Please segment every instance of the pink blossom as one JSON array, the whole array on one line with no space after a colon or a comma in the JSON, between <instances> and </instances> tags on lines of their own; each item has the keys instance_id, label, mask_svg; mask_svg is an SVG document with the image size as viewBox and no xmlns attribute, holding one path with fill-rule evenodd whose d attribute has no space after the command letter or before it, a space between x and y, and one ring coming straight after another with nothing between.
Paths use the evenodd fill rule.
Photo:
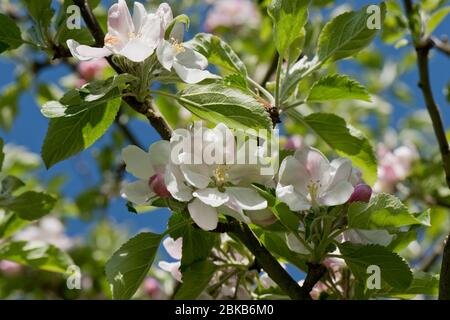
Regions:
<instances>
[{"instance_id":1,"label":"pink blossom","mask_svg":"<svg viewBox=\"0 0 450 320\"><path fill-rule=\"evenodd\" d=\"M292 136L289 136L285 144L285 149L288 150L294 151L301 148L303 144L303 140L300 136L296 135Z\"/></svg>"},{"instance_id":2,"label":"pink blossom","mask_svg":"<svg viewBox=\"0 0 450 320\"><path fill-rule=\"evenodd\" d=\"M77 69L78 72L80 76L83 80L90 81L96 79L100 77L103 71L107 66L108 64L106 60L104 59L97 59L93 60L87 61L82 61L78 64Z\"/></svg>"},{"instance_id":3,"label":"pink blossom","mask_svg":"<svg viewBox=\"0 0 450 320\"><path fill-rule=\"evenodd\" d=\"M261 18L257 7L251 0L215 0L212 8L208 13L204 26L207 31L210 32L221 26L230 28L243 26L254 27L258 26Z\"/></svg>"},{"instance_id":4,"label":"pink blossom","mask_svg":"<svg viewBox=\"0 0 450 320\"><path fill-rule=\"evenodd\" d=\"M160 284L158 280L152 277L147 277L144 281L144 290L146 294L150 297L155 299L159 297L161 292Z\"/></svg>"},{"instance_id":5,"label":"pink blossom","mask_svg":"<svg viewBox=\"0 0 450 320\"><path fill-rule=\"evenodd\" d=\"M21 265L15 262L6 260L1 260L0 263L0 273L3 273L9 275L15 275L21 272L23 268Z\"/></svg>"},{"instance_id":6,"label":"pink blossom","mask_svg":"<svg viewBox=\"0 0 450 320\"><path fill-rule=\"evenodd\" d=\"M358 184L355 188L347 203L360 202L369 202L372 194L372 191L371 187L365 184Z\"/></svg>"},{"instance_id":7,"label":"pink blossom","mask_svg":"<svg viewBox=\"0 0 450 320\"><path fill-rule=\"evenodd\" d=\"M163 174L159 173L158 173L154 175L149 179L149 186L152 191L158 196L161 198L169 198L171 195L169 191L168 191L165 183Z\"/></svg>"}]
</instances>

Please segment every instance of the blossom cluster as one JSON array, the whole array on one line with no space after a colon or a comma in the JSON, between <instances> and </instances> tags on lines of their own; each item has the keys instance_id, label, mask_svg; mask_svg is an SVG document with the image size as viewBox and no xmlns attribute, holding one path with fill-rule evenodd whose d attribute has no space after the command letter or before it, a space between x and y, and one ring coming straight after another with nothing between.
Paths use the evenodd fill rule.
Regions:
<instances>
[{"instance_id":1,"label":"blossom cluster","mask_svg":"<svg viewBox=\"0 0 450 320\"><path fill-rule=\"evenodd\" d=\"M74 57L82 61L107 57L113 55L122 56L133 62L140 63L145 61L155 53L158 61L165 70L170 71L174 70L183 81L190 84L197 83L205 79L218 77L205 70L209 64L205 57L183 43L184 33L183 25L174 20L172 10L167 3L162 3L155 12L148 13L141 3L135 1L133 16L129 10L125 0L120 0L115 4L111 6L108 13L108 31L104 40L104 47L99 48L82 45L71 39L67 41L67 45ZM167 30L170 34L166 37Z\"/></svg>"}]
</instances>

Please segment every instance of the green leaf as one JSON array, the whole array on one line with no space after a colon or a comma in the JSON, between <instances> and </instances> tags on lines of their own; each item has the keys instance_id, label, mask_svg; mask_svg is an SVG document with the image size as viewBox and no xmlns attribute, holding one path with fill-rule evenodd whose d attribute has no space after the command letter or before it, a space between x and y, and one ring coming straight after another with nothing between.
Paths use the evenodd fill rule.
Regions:
<instances>
[{"instance_id":1,"label":"green leaf","mask_svg":"<svg viewBox=\"0 0 450 320\"><path fill-rule=\"evenodd\" d=\"M405 290L399 290L394 288L388 291L387 294L383 294L383 296L390 296L403 298L403 297L407 298L412 295L424 295L437 296L439 289L439 275L426 273L419 271L413 271L413 279L409 287Z\"/></svg>"},{"instance_id":2,"label":"green leaf","mask_svg":"<svg viewBox=\"0 0 450 320\"><path fill-rule=\"evenodd\" d=\"M22 0L24 1L29 14L35 22L35 29L39 39L44 43L47 43L49 39L48 40L49 29L54 13L52 6L52 0L42 0L38 1L32 0Z\"/></svg>"},{"instance_id":3,"label":"green leaf","mask_svg":"<svg viewBox=\"0 0 450 320\"><path fill-rule=\"evenodd\" d=\"M0 23L1 27L0 32L0 53L1 53L7 50L12 50L17 48L23 44L23 40L21 34L21 32L14 21L9 17L5 15L0 13Z\"/></svg>"},{"instance_id":4,"label":"green leaf","mask_svg":"<svg viewBox=\"0 0 450 320\"><path fill-rule=\"evenodd\" d=\"M10 260L25 265L42 270L61 273L65 273L68 267L73 264L72 258L56 247L52 245L34 241L30 242L22 241L15 241L13 242L7 242L1 245L0 246L0 260Z\"/></svg>"},{"instance_id":5,"label":"green leaf","mask_svg":"<svg viewBox=\"0 0 450 320\"><path fill-rule=\"evenodd\" d=\"M382 229L392 227L397 228L410 225L422 225L429 226L429 212L426 211L423 215L417 217L410 213L408 209L399 199L392 195L388 194L379 194L374 196L368 204L367 203L355 202L350 205L348 211L348 224L350 228L369 229Z\"/></svg>"},{"instance_id":6,"label":"green leaf","mask_svg":"<svg viewBox=\"0 0 450 320\"><path fill-rule=\"evenodd\" d=\"M248 90L247 81L241 74L231 74L227 76L226 76L223 80L226 86L233 87L246 91L244 90Z\"/></svg>"},{"instance_id":7,"label":"green leaf","mask_svg":"<svg viewBox=\"0 0 450 320\"><path fill-rule=\"evenodd\" d=\"M0 207L10 210L16 213L21 219L28 220L34 220L38 219L47 214L52 210L56 202L56 199L47 194L38 192L28 191L23 193L16 197L10 197L3 201L0 201Z\"/></svg>"},{"instance_id":8,"label":"green leaf","mask_svg":"<svg viewBox=\"0 0 450 320\"><path fill-rule=\"evenodd\" d=\"M207 260L203 260L205 261L200 261L188 267L183 273L183 283L178 291L175 296L175 300L193 300L197 298L203 291L208 285L213 275L217 268L213 263Z\"/></svg>"},{"instance_id":9,"label":"green leaf","mask_svg":"<svg viewBox=\"0 0 450 320\"><path fill-rule=\"evenodd\" d=\"M301 36L303 27L304 27L308 19L308 6L310 5L310 1L306 0L301 1L283 0L273 0L268 8L268 12L272 19L274 27L273 28L275 43L278 51L281 56L284 56L289 47Z\"/></svg>"},{"instance_id":10,"label":"green leaf","mask_svg":"<svg viewBox=\"0 0 450 320\"><path fill-rule=\"evenodd\" d=\"M371 100L370 96L365 88L358 82L344 75L335 75L326 76L315 82L309 93L307 100L309 102L320 102L333 100L350 99L356 99L370 102Z\"/></svg>"},{"instance_id":11,"label":"green leaf","mask_svg":"<svg viewBox=\"0 0 450 320\"><path fill-rule=\"evenodd\" d=\"M112 291L113 299L130 299L141 284L148 272L152 264L162 239L162 235L151 233L141 233L124 243L120 249L116 251L106 264L106 275Z\"/></svg>"},{"instance_id":12,"label":"green leaf","mask_svg":"<svg viewBox=\"0 0 450 320\"><path fill-rule=\"evenodd\" d=\"M397 289L405 289L409 287L412 281L412 273L407 263L399 256L395 253L391 252L384 247L379 245L360 245L346 242L339 245L340 251L347 264L352 271L356 278L365 284L370 274L367 273L367 268L372 265L375 265L379 267L381 272L380 276L383 281L390 286Z\"/></svg>"},{"instance_id":13,"label":"green leaf","mask_svg":"<svg viewBox=\"0 0 450 320\"><path fill-rule=\"evenodd\" d=\"M203 230L194 228L191 224L184 226L182 251L181 268L182 271L189 267L191 265L197 262L205 260L208 258L214 245L216 244L218 239L218 235L213 233L207 232Z\"/></svg>"},{"instance_id":14,"label":"green leaf","mask_svg":"<svg viewBox=\"0 0 450 320\"><path fill-rule=\"evenodd\" d=\"M1 219L0 220L0 239L5 238L7 238L11 236L18 230L29 224L30 222L19 218L15 213L11 212L7 214Z\"/></svg>"},{"instance_id":15,"label":"green leaf","mask_svg":"<svg viewBox=\"0 0 450 320\"><path fill-rule=\"evenodd\" d=\"M198 34L191 40L185 44L205 56L209 62L232 73L240 73L247 77L247 70L245 65L233 50L228 44L218 37L211 34L201 33Z\"/></svg>"},{"instance_id":16,"label":"green leaf","mask_svg":"<svg viewBox=\"0 0 450 320\"><path fill-rule=\"evenodd\" d=\"M181 23L185 24L186 31L187 29L188 31L190 24L190 20L188 16L184 14L183 14L175 17L171 22L167 28L165 32L165 39L170 39L170 37L174 28L176 25Z\"/></svg>"},{"instance_id":17,"label":"green leaf","mask_svg":"<svg viewBox=\"0 0 450 320\"><path fill-rule=\"evenodd\" d=\"M106 132L113 122L119 110L121 103L121 98L115 98L105 103L77 114L71 117L51 119L45 140L42 149L42 156L47 168L51 167L55 164L72 156L88 148Z\"/></svg>"},{"instance_id":18,"label":"green leaf","mask_svg":"<svg viewBox=\"0 0 450 320\"><path fill-rule=\"evenodd\" d=\"M271 130L272 124L269 114L264 107L262 103L248 93L236 88L228 87L220 83L215 83L207 85L196 85L190 86L181 92L181 98L180 103L197 116L214 124L223 123L234 129L264 129Z\"/></svg>"},{"instance_id":19,"label":"green leaf","mask_svg":"<svg viewBox=\"0 0 450 320\"><path fill-rule=\"evenodd\" d=\"M374 150L369 141L361 132L352 126L347 124L345 120L333 114L323 113L314 113L304 118L298 111L292 109L287 112L292 118L305 124L309 127L327 143L332 148L341 156L346 157L352 160L354 166L358 167L362 171L364 180L372 186L377 180L377 162Z\"/></svg>"},{"instance_id":20,"label":"green leaf","mask_svg":"<svg viewBox=\"0 0 450 320\"><path fill-rule=\"evenodd\" d=\"M378 29L368 29L368 22L374 13L367 13L368 6L364 6L361 10L354 12L353 11L344 13L336 17L326 24L319 37L318 50L319 60L323 62L328 61L334 61L346 58L355 54L370 44L377 33ZM381 2L380 7L381 11L380 24L383 25L386 8L385 4Z\"/></svg>"},{"instance_id":21,"label":"green leaf","mask_svg":"<svg viewBox=\"0 0 450 320\"><path fill-rule=\"evenodd\" d=\"M426 24L425 30L426 30L425 34L427 35L431 35L436 28L441 24L450 12L450 6L446 6L438 10L431 15Z\"/></svg>"}]
</instances>

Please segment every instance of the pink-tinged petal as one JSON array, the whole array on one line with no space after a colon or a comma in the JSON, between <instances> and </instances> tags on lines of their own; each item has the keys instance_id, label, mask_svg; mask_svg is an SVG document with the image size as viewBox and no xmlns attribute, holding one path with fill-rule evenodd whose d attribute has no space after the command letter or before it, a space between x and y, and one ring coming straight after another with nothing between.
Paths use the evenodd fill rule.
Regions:
<instances>
[{"instance_id":1,"label":"pink-tinged petal","mask_svg":"<svg viewBox=\"0 0 450 320\"><path fill-rule=\"evenodd\" d=\"M144 24L140 33L140 38L151 47L155 50L159 44L165 39L162 34L163 32L160 19L157 15L153 14L149 14Z\"/></svg>"},{"instance_id":2,"label":"pink-tinged petal","mask_svg":"<svg viewBox=\"0 0 450 320\"><path fill-rule=\"evenodd\" d=\"M149 154L136 146L132 145L123 149L122 154L122 158L125 162L127 171L134 175L136 177L146 181L155 174Z\"/></svg>"},{"instance_id":3,"label":"pink-tinged petal","mask_svg":"<svg viewBox=\"0 0 450 320\"><path fill-rule=\"evenodd\" d=\"M218 189L214 188L208 188L204 189L201 189L194 192L193 191L193 196L197 198L207 205L214 207L218 207L228 202L229 198L228 194L223 192L220 192Z\"/></svg>"},{"instance_id":4,"label":"pink-tinged petal","mask_svg":"<svg viewBox=\"0 0 450 320\"><path fill-rule=\"evenodd\" d=\"M114 31L113 33L121 37L123 40L129 38L129 35L135 31L132 18L128 8L125 0L119 0L118 3L110 7L108 14L108 32Z\"/></svg>"},{"instance_id":5,"label":"pink-tinged petal","mask_svg":"<svg viewBox=\"0 0 450 320\"><path fill-rule=\"evenodd\" d=\"M210 231L216 229L218 222L218 214L216 209L203 203L203 202L196 198L194 201L188 204L188 209L191 217L196 224L202 229L206 231Z\"/></svg>"},{"instance_id":6,"label":"pink-tinged petal","mask_svg":"<svg viewBox=\"0 0 450 320\"><path fill-rule=\"evenodd\" d=\"M175 56L175 51L173 47L169 42L165 40L161 42L156 51L158 60L165 69L169 71L171 70L174 62Z\"/></svg>"},{"instance_id":7,"label":"pink-tinged petal","mask_svg":"<svg viewBox=\"0 0 450 320\"><path fill-rule=\"evenodd\" d=\"M182 65L175 61L173 65L173 67L175 70L177 74L181 79L183 81L188 84L195 84L200 82L206 79L216 79L221 78L218 76L213 74L208 71L204 70L189 68L186 67Z\"/></svg>"},{"instance_id":8,"label":"pink-tinged petal","mask_svg":"<svg viewBox=\"0 0 450 320\"><path fill-rule=\"evenodd\" d=\"M165 249L172 258L176 260L181 260L182 256L182 246L183 240L181 237L175 240L171 237L167 237L163 242L163 245Z\"/></svg>"},{"instance_id":9,"label":"pink-tinged petal","mask_svg":"<svg viewBox=\"0 0 450 320\"><path fill-rule=\"evenodd\" d=\"M321 152L316 149L309 147L304 147L295 153L294 157L299 160L301 164L305 167L309 175L310 179L315 182L320 180L323 184L329 181L321 181L321 178L323 178L324 173L328 172L330 166L329 162L325 156Z\"/></svg>"},{"instance_id":10,"label":"pink-tinged petal","mask_svg":"<svg viewBox=\"0 0 450 320\"><path fill-rule=\"evenodd\" d=\"M226 192L237 204L240 207L244 210L261 210L267 208L267 201L262 197L261 197L257 191L249 188L237 187L226 187Z\"/></svg>"},{"instance_id":11,"label":"pink-tinged petal","mask_svg":"<svg viewBox=\"0 0 450 320\"><path fill-rule=\"evenodd\" d=\"M149 203L149 199L155 195L151 191L148 185L147 181L141 180L133 182L124 184L121 193L122 197L135 204L140 205L145 205Z\"/></svg>"},{"instance_id":12,"label":"pink-tinged petal","mask_svg":"<svg viewBox=\"0 0 450 320\"><path fill-rule=\"evenodd\" d=\"M293 185L286 186L282 186L278 184L276 191L277 198L289 206L290 210L294 211L298 211L307 210L311 208L311 204L305 196L295 191Z\"/></svg>"},{"instance_id":13,"label":"pink-tinged petal","mask_svg":"<svg viewBox=\"0 0 450 320\"><path fill-rule=\"evenodd\" d=\"M347 202L352 194L354 190L353 186L350 182L346 181L340 181L331 188L326 190L320 197L318 201L321 205L332 206L339 205Z\"/></svg>"},{"instance_id":14,"label":"pink-tinged petal","mask_svg":"<svg viewBox=\"0 0 450 320\"><path fill-rule=\"evenodd\" d=\"M156 13L161 19L164 31L169 26L173 19L173 15L171 7L166 3L161 3L156 12Z\"/></svg>"},{"instance_id":15,"label":"pink-tinged petal","mask_svg":"<svg viewBox=\"0 0 450 320\"><path fill-rule=\"evenodd\" d=\"M112 54L112 53L109 49L105 48L97 48L84 45L80 45L79 43L71 39L67 41L67 45L72 55L76 58L81 61L85 61L93 59L103 58L108 56Z\"/></svg>"},{"instance_id":16,"label":"pink-tinged petal","mask_svg":"<svg viewBox=\"0 0 450 320\"><path fill-rule=\"evenodd\" d=\"M117 53L123 56L134 62L142 62L146 59L153 54L155 48L138 38L136 38L131 40Z\"/></svg>"},{"instance_id":17,"label":"pink-tinged petal","mask_svg":"<svg viewBox=\"0 0 450 320\"><path fill-rule=\"evenodd\" d=\"M132 19L135 30L136 34L137 33L141 32L143 26L146 21L147 17L147 13L142 3L136 1L134 4L133 16Z\"/></svg>"},{"instance_id":18,"label":"pink-tinged petal","mask_svg":"<svg viewBox=\"0 0 450 320\"><path fill-rule=\"evenodd\" d=\"M348 203L359 202L364 202L368 203L370 200L372 194L372 190L371 187L365 184L360 184L355 187L355 188L353 192L348 201Z\"/></svg>"},{"instance_id":19,"label":"pink-tinged petal","mask_svg":"<svg viewBox=\"0 0 450 320\"><path fill-rule=\"evenodd\" d=\"M150 178L148 182L149 187L155 194L161 198L169 198L171 195L166 186L163 174L159 173L157 173Z\"/></svg>"},{"instance_id":20,"label":"pink-tinged petal","mask_svg":"<svg viewBox=\"0 0 450 320\"><path fill-rule=\"evenodd\" d=\"M165 183L168 190L175 199L182 202L187 202L191 200L193 196L192 195L192 191L191 187L185 185L183 175L178 166L169 165L166 170L165 179Z\"/></svg>"},{"instance_id":21,"label":"pink-tinged petal","mask_svg":"<svg viewBox=\"0 0 450 320\"><path fill-rule=\"evenodd\" d=\"M182 274L180 270L179 269L181 265L181 262L174 262L170 263L165 261L160 261L158 264L159 267L163 270L171 273L172 277L179 282L182 282Z\"/></svg>"}]
</instances>

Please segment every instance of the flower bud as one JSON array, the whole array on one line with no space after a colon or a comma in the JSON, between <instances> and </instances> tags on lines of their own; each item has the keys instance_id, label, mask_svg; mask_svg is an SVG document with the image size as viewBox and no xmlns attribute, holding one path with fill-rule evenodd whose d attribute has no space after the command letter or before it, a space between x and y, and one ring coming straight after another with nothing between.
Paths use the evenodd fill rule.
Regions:
<instances>
[{"instance_id":1,"label":"flower bud","mask_svg":"<svg viewBox=\"0 0 450 320\"><path fill-rule=\"evenodd\" d=\"M371 187L365 184L358 184L354 189L354 190L347 203L360 202L364 202L368 203L370 200L372 194L372 190Z\"/></svg>"},{"instance_id":2,"label":"flower bud","mask_svg":"<svg viewBox=\"0 0 450 320\"><path fill-rule=\"evenodd\" d=\"M144 282L144 291L149 297L156 298L159 296L160 292L160 285L159 281L154 278L150 277L147 277Z\"/></svg>"},{"instance_id":3,"label":"flower bud","mask_svg":"<svg viewBox=\"0 0 450 320\"><path fill-rule=\"evenodd\" d=\"M166 186L165 184L164 177L162 174L158 173L154 175L149 179L149 186L152 191L161 198L167 198L171 196L170 192L168 191Z\"/></svg>"}]
</instances>

